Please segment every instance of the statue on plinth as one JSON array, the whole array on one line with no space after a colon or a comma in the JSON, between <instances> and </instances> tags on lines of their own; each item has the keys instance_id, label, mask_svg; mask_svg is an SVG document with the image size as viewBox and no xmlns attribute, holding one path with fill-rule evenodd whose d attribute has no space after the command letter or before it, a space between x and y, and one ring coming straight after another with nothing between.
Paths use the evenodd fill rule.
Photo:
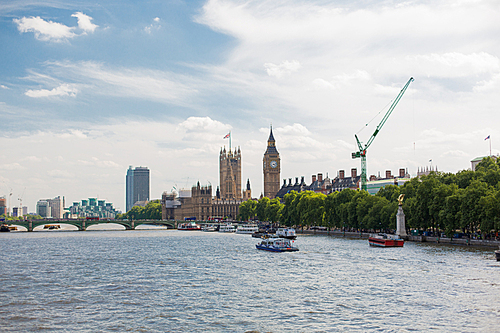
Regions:
<instances>
[{"instance_id":1,"label":"statue on plinth","mask_svg":"<svg viewBox=\"0 0 500 333\"><path fill-rule=\"evenodd\" d=\"M407 236L405 224L405 215L402 208L403 202L404 194L401 194L398 198L398 203L397 222L397 226L396 235L401 236Z\"/></svg>"}]
</instances>

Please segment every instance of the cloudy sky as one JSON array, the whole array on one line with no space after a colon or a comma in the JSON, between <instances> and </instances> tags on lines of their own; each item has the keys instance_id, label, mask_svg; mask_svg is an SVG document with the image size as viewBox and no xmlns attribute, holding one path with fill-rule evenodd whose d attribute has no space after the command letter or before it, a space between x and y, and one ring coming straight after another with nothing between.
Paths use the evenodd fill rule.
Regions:
<instances>
[{"instance_id":1,"label":"cloudy sky","mask_svg":"<svg viewBox=\"0 0 500 333\"><path fill-rule=\"evenodd\" d=\"M19 198L34 213L37 199L65 196L67 204L96 196L123 210L125 199L125 176L128 166L148 166L151 171L151 198L160 198L163 191L190 187L196 183L218 185L218 158L221 147L230 143L222 138L231 130L233 147L241 146L243 163L242 180L249 178L255 198L263 191L262 162L271 123L282 162L282 178L305 176L309 183L312 174L323 173L333 178L340 169L360 168L360 160L350 159L356 148L354 134L366 142L394 99L411 76L415 79L366 154L369 175L406 167L413 176L419 167L436 167L450 173L469 168L471 159L489 154L490 134L493 154L500 152L500 41L500 3L495 0L392 1L348 0L233 1L227 0L189 1L178 0L128 1L19 0L0 3L0 195L11 196L11 206L19 204Z\"/></svg>"}]
</instances>

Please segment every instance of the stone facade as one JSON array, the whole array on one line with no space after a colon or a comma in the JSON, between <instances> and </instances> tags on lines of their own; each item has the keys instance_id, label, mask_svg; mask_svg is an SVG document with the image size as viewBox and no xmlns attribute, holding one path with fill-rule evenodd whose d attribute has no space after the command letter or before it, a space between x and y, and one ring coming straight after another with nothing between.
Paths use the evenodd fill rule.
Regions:
<instances>
[{"instance_id":1,"label":"stone facade","mask_svg":"<svg viewBox=\"0 0 500 333\"><path fill-rule=\"evenodd\" d=\"M264 186L264 196L271 199L275 198L277 194L280 189L280 157L279 153L276 148L274 136L271 127L266 151L263 158L263 164Z\"/></svg>"},{"instance_id":2,"label":"stone facade","mask_svg":"<svg viewBox=\"0 0 500 333\"><path fill-rule=\"evenodd\" d=\"M230 149L227 153L225 148L220 151L219 165L220 175L220 197L223 199L241 199L242 195L241 176L241 153L240 148L234 150L234 154Z\"/></svg>"}]
</instances>

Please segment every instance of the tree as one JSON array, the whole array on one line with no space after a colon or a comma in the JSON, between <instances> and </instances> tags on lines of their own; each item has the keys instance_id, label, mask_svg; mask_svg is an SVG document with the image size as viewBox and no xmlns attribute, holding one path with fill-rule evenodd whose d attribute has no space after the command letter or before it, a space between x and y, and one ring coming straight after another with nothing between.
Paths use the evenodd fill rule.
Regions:
<instances>
[{"instance_id":1,"label":"tree","mask_svg":"<svg viewBox=\"0 0 500 333\"><path fill-rule=\"evenodd\" d=\"M266 215L268 219L269 220L273 223L275 223L279 221L281 217L281 212L283 208L284 204L283 206L278 198L276 198L269 201L269 205L266 208Z\"/></svg>"},{"instance_id":2,"label":"tree","mask_svg":"<svg viewBox=\"0 0 500 333\"><path fill-rule=\"evenodd\" d=\"M270 203L270 199L266 197L262 197L258 202L256 206L256 212L257 218L261 221L267 221L268 219L267 215L266 214L266 209L269 205Z\"/></svg>"},{"instance_id":3,"label":"tree","mask_svg":"<svg viewBox=\"0 0 500 333\"><path fill-rule=\"evenodd\" d=\"M240 204L239 211L239 219L242 220L247 221L256 217L256 212L257 202L251 199L248 199Z\"/></svg>"}]
</instances>

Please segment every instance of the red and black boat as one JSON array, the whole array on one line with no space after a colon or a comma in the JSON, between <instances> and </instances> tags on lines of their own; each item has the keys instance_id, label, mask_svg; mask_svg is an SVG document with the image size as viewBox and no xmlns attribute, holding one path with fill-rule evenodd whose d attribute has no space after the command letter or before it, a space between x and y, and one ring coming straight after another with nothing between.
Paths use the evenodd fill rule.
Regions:
<instances>
[{"instance_id":1,"label":"red and black boat","mask_svg":"<svg viewBox=\"0 0 500 333\"><path fill-rule=\"evenodd\" d=\"M404 245L404 240L399 237L399 236L391 234L380 233L378 234L371 234L369 237L369 246L386 247L403 247Z\"/></svg>"}]
</instances>

